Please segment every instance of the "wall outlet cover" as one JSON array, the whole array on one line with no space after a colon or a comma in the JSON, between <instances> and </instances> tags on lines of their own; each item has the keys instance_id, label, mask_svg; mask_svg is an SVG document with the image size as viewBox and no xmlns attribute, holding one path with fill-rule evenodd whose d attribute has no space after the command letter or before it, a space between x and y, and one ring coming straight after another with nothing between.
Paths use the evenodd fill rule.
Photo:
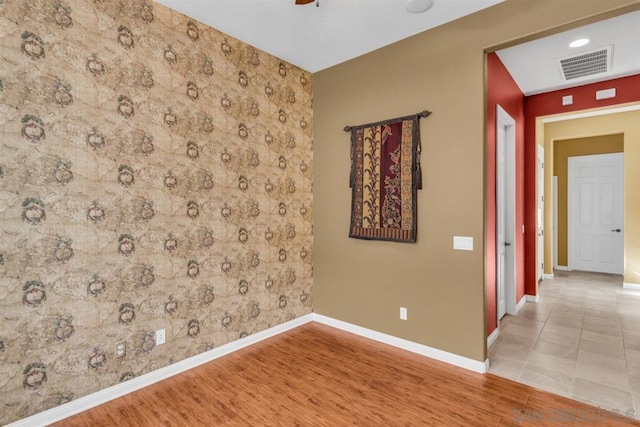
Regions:
<instances>
[{"instance_id":1,"label":"wall outlet cover","mask_svg":"<svg viewBox=\"0 0 640 427\"><path fill-rule=\"evenodd\" d=\"M116 344L116 358L118 358L122 357L126 355L126 343L124 342L120 342Z\"/></svg>"},{"instance_id":2,"label":"wall outlet cover","mask_svg":"<svg viewBox=\"0 0 640 427\"><path fill-rule=\"evenodd\" d=\"M156 345L160 345L165 343L166 341L166 331L165 329L161 329L156 331Z\"/></svg>"}]
</instances>

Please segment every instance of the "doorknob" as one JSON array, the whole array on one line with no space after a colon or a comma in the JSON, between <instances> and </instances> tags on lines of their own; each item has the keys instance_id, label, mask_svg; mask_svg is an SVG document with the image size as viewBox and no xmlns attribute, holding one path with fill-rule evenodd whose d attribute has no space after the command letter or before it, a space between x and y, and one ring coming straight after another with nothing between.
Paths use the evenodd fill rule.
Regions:
<instances>
[{"instance_id":1,"label":"doorknob","mask_svg":"<svg viewBox=\"0 0 640 427\"><path fill-rule=\"evenodd\" d=\"M621 232L621 229L617 228L619 229L610 230L613 232L619 232L617 233Z\"/></svg>"},{"instance_id":2,"label":"doorknob","mask_svg":"<svg viewBox=\"0 0 640 427\"><path fill-rule=\"evenodd\" d=\"M505 242L504 244L506 247L511 246L511 243L509 242Z\"/></svg>"}]
</instances>

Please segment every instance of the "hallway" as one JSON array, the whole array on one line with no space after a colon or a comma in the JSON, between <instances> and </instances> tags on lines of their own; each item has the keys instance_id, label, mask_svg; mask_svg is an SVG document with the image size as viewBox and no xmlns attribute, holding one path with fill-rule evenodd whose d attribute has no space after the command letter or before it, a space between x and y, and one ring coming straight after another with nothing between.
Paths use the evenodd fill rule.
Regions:
<instances>
[{"instance_id":1,"label":"hallway","mask_svg":"<svg viewBox=\"0 0 640 427\"><path fill-rule=\"evenodd\" d=\"M540 303L526 303L516 316L506 315L500 322L500 336L489 349L490 372L544 390L579 401L640 419L640 291L622 290L622 277L597 273L556 271L554 279L544 280L539 287Z\"/></svg>"}]
</instances>

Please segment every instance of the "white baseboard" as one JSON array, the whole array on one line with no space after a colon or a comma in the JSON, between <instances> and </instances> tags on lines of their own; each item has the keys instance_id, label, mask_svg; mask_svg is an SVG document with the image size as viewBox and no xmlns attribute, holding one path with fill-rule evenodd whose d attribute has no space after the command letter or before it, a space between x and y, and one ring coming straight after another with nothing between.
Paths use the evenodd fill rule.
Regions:
<instances>
[{"instance_id":1,"label":"white baseboard","mask_svg":"<svg viewBox=\"0 0 640 427\"><path fill-rule=\"evenodd\" d=\"M560 271L572 271L572 269L567 266L563 266L557 265L559 266L555 266L554 269Z\"/></svg>"},{"instance_id":2,"label":"white baseboard","mask_svg":"<svg viewBox=\"0 0 640 427\"><path fill-rule=\"evenodd\" d=\"M539 295L525 295L526 301L529 302L538 303L540 299Z\"/></svg>"},{"instance_id":3,"label":"white baseboard","mask_svg":"<svg viewBox=\"0 0 640 427\"><path fill-rule=\"evenodd\" d=\"M516 315L519 311L524 305L527 302L526 295L521 298L521 300L516 304L515 313Z\"/></svg>"},{"instance_id":4,"label":"white baseboard","mask_svg":"<svg viewBox=\"0 0 640 427\"><path fill-rule=\"evenodd\" d=\"M632 290L640 290L640 284L633 283L623 282L623 289Z\"/></svg>"},{"instance_id":5,"label":"white baseboard","mask_svg":"<svg viewBox=\"0 0 640 427\"><path fill-rule=\"evenodd\" d=\"M393 336L335 319L319 314L313 312L313 320L320 323L330 326L383 343L415 353L476 372L485 374L488 370L488 360L480 361L451 353L424 345Z\"/></svg>"},{"instance_id":6,"label":"white baseboard","mask_svg":"<svg viewBox=\"0 0 640 427\"><path fill-rule=\"evenodd\" d=\"M148 373L89 395L77 399L65 404L17 421L6 427L38 427L48 425L112 400L155 383L226 355L309 322L314 319L311 313L306 315L232 342L211 350Z\"/></svg>"},{"instance_id":7,"label":"white baseboard","mask_svg":"<svg viewBox=\"0 0 640 427\"><path fill-rule=\"evenodd\" d=\"M497 328L487 337L487 348L491 347L492 344L496 341L499 336L500 332L499 327L495 327Z\"/></svg>"},{"instance_id":8,"label":"white baseboard","mask_svg":"<svg viewBox=\"0 0 640 427\"><path fill-rule=\"evenodd\" d=\"M543 274L543 280L548 280L553 279L555 278L554 274Z\"/></svg>"}]
</instances>

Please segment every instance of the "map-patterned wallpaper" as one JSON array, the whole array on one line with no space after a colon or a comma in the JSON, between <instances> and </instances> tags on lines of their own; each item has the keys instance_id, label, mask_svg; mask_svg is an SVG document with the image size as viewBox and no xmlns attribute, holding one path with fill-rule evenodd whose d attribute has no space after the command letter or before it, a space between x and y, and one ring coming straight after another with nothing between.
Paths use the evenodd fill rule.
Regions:
<instances>
[{"instance_id":1,"label":"map-patterned wallpaper","mask_svg":"<svg viewBox=\"0 0 640 427\"><path fill-rule=\"evenodd\" d=\"M312 75L150 0L0 0L0 358L0 425L32 415L311 312L312 302ZM166 327L167 343L156 347L153 331ZM126 341L126 356L116 358L116 343Z\"/></svg>"}]
</instances>

